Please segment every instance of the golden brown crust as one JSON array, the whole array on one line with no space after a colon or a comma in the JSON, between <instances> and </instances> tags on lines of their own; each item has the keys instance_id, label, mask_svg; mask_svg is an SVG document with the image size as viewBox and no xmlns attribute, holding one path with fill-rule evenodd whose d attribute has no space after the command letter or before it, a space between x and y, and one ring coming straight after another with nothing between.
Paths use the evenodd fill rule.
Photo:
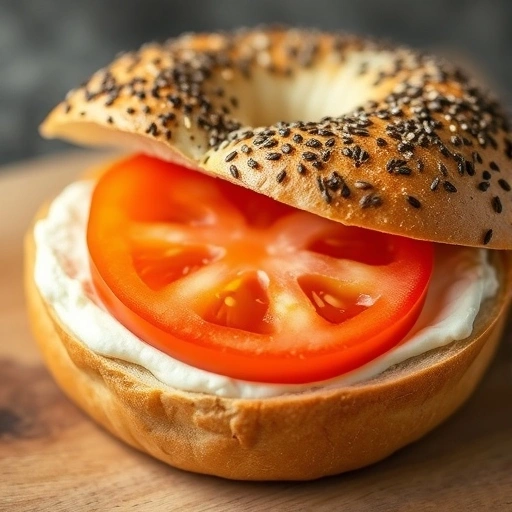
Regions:
<instances>
[{"instance_id":1,"label":"golden brown crust","mask_svg":"<svg viewBox=\"0 0 512 512\"><path fill-rule=\"evenodd\" d=\"M404 49L346 36L295 30L271 29L222 34L186 35L161 45L147 45L137 52L125 54L97 73L83 87L71 92L66 100L52 112L41 128L44 135L64 137L81 143L126 145L227 179L292 205L347 224L439 242L504 249L512 249L512 208L508 206L512 179L512 142L508 125L498 105L456 69L427 56Z\"/></svg>"},{"instance_id":2,"label":"golden brown crust","mask_svg":"<svg viewBox=\"0 0 512 512\"><path fill-rule=\"evenodd\" d=\"M337 390L318 391L275 398L249 400L222 398L176 390L157 381L148 371L135 365L97 355L88 349L61 325L55 313L42 298L34 282L35 245L32 230L26 237L25 283L32 328L46 362L58 383L70 398L106 429L132 446L178 468L236 479L261 480L306 480L359 468L377 461L419 438L439 424L466 400L478 383L494 352L503 327L506 310L512 294L512 272L509 253L496 254L494 258L503 286L495 299L485 303L477 318L473 335L467 339L407 361L362 384Z\"/></svg>"}]
</instances>

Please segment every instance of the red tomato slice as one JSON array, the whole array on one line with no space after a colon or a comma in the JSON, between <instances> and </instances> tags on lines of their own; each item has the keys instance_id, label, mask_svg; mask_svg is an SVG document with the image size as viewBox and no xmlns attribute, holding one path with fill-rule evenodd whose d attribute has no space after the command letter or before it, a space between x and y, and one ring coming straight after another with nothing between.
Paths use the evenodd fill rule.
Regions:
<instances>
[{"instance_id":1,"label":"red tomato slice","mask_svg":"<svg viewBox=\"0 0 512 512\"><path fill-rule=\"evenodd\" d=\"M115 164L100 178L93 195L87 235L94 285L106 308L125 326L145 341L175 358L198 368L244 380L274 383L306 383L334 377L359 367L398 345L420 314L432 270L433 244L343 225L285 205L235 185L146 156L135 156Z\"/></svg>"}]
</instances>

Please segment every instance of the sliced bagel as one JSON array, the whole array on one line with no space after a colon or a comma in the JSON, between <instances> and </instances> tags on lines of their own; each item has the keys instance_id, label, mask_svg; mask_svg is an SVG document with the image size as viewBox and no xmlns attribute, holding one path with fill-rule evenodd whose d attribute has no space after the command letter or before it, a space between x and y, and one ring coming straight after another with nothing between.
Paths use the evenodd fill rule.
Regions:
<instances>
[{"instance_id":1,"label":"sliced bagel","mask_svg":"<svg viewBox=\"0 0 512 512\"><path fill-rule=\"evenodd\" d=\"M512 178L512 143L507 122L497 103L456 69L433 58L404 49L352 37L295 30L272 29L223 34L186 35L162 45L147 45L137 52L122 55L108 67L94 74L86 84L74 91L50 115L40 130L46 137L61 137L81 144L122 146L150 153L243 185L280 201L347 224L438 242L503 249L512 249L512 208L508 207Z\"/></svg>"},{"instance_id":2,"label":"sliced bagel","mask_svg":"<svg viewBox=\"0 0 512 512\"><path fill-rule=\"evenodd\" d=\"M495 297L486 301L477 317L472 336L408 360L363 383L334 390L320 390L262 399L222 398L205 394L180 391L161 383L146 368L94 353L61 324L56 313L41 295L34 281L35 242L31 231L26 238L25 285L32 328L48 368L65 393L103 427L132 446L178 468L235 479L260 480L307 480L359 468L380 460L426 434L453 413L470 395L480 380L496 349L503 327L512 292L512 270L509 253L495 253L493 260L503 285Z\"/></svg>"}]
</instances>

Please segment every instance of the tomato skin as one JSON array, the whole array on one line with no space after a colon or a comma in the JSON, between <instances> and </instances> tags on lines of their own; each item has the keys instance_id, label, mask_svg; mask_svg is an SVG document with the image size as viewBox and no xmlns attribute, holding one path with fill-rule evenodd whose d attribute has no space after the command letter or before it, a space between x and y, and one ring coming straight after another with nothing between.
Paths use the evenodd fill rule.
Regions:
<instances>
[{"instance_id":1,"label":"tomato skin","mask_svg":"<svg viewBox=\"0 0 512 512\"><path fill-rule=\"evenodd\" d=\"M412 327L422 309L432 269L433 255L432 244L340 225L294 209L235 186L144 156L136 156L115 165L101 178L94 193L88 229L88 242L93 282L103 304L122 324L145 341L173 357L192 366L241 380L274 383L304 383L324 380L354 370L396 346ZM171 234L191 232L195 243L204 242L213 257L204 267L162 286L150 286L133 264L133 248L147 247L148 241L128 236L142 222L142 230L167 223ZM355 263L317 252L326 250L324 242L311 242L290 253L278 251L283 235L277 229L279 222L286 233L288 219L298 219L304 230L331 236L336 241L357 238L364 241L364 249L381 250L387 257L372 256L367 263ZM362 276L373 296L371 305L355 308L362 286L338 274L340 270ZM259 289L254 277L263 270L269 281L262 280L261 293L252 291L259 301L252 309L246 292L249 274L254 290ZM344 300L356 313L339 324L333 323L337 318L344 318ZM225 315L233 301L239 307L240 315ZM234 205L225 199L234 194L245 197ZM183 191L192 194L194 199L183 205ZM250 203L266 213L264 219L258 217ZM202 293L192 293L202 280L206 283ZM380 282L372 285L365 272ZM173 250L177 243L164 240ZM360 251L362 261L369 258ZM289 239L297 236L291 229ZM225 252L214 246L217 241ZM221 310L218 323L214 316ZM237 279L243 284L232 286Z\"/></svg>"}]
</instances>

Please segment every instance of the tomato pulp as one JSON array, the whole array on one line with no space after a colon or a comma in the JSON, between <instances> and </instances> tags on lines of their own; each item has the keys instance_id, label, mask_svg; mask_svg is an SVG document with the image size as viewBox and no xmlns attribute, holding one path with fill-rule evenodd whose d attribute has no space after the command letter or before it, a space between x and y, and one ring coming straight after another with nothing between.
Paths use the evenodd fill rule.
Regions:
<instances>
[{"instance_id":1,"label":"tomato pulp","mask_svg":"<svg viewBox=\"0 0 512 512\"><path fill-rule=\"evenodd\" d=\"M355 369L381 355L401 342L421 312L433 266L433 249L430 243L343 225L283 204L239 186L146 156L137 155L116 163L101 176L93 193L87 235L93 282L99 296L110 313L141 339L173 357L194 367L243 380L273 383L304 383L328 379Z\"/></svg>"}]
</instances>

